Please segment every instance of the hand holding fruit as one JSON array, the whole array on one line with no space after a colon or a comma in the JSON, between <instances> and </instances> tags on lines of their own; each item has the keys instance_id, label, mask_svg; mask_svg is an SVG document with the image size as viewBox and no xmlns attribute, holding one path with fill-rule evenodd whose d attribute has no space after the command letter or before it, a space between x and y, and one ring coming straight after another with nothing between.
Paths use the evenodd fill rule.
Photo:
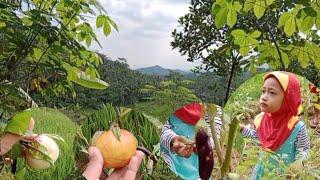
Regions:
<instances>
[{"instance_id":1,"label":"hand holding fruit","mask_svg":"<svg viewBox=\"0 0 320 180\"><path fill-rule=\"evenodd\" d=\"M191 156L194 151L194 143L189 144L187 138L186 138L182 136L177 136L172 139L172 143L171 150L172 151L181 156L187 158Z\"/></svg>"},{"instance_id":2,"label":"hand holding fruit","mask_svg":"<svg viewBox=\"0 0 320 180\"><path fill-rule=\"evenodd\" d=\"M144 152L143 154L142 152L137 150L135 155L131 157L131 158L128 165L124 167L118 169L111 174L107 179L108 180L114 180L118 179L129 180L134 180L135 178L141 163L144 156ZM99 179L102 172L103 166L103 158L100 150L96 147L93 146L89 148L89 162L86 169L83 173L84 177L89 180L94 179L94 180Z\"/></svg>"},{"instance_id":3,"label":"hand holding fruit","mask_svg":"<svg viewBox=\"0 0 320 180\"><path fill-rule=\"evenodd\" d=\"M33 133L33 130L35 122L32 117L31 118L17 119L12 119L8 124L1 139L0 151L0 155L6 154L11 150L12 146L18 142L20 142L20 144L23 148L21 154L25 159L26 165L31 168L36 169L45 169L51 167L57 159L59 155L59 147L53 138L58 139L64 141L59 136L47 134L42 134L38 135ZM18 121L23 123L23 120L27 122L26 132L21 131L20 129L16 130L14 127Z\"/></svg>"}]
</instances>

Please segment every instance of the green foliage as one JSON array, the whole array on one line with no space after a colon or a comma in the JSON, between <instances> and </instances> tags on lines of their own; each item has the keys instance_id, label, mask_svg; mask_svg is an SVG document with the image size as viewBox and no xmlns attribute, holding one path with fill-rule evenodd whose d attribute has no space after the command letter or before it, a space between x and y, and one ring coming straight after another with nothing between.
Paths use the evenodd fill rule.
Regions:
<instances>
[{"instance_id":1,"label":"green foliage","mask_svg":"<svg viewBox=\"0 0 320 180\"><path fill-rule=\"evenodd\" d=\"M182 76L177 73L172 72L168 77L168 80L160 81L158 86L156 87L152 85L144 85L146 86L139 91L145 95L145 99L151 100L155 102L161 106L161 105L165 105L171 108L173 110L172 111L185 104L192 102L194 102L200 100L194 95L193 91L187 88L191 84L193 84L193 82L189 80L187 81L182 81L181 77Z\"/></svg>"},{"instance_id":2,"label":"green foliage","mask_svg":"<svg viewBox=\"0 0 320 180\"><path fill-rule=\"evenodd\" d=\"M292 60L297 59L305 69L309 61L320 62L320 57L316 54L319 49L319 44L314 42L319 41L319 37L313 35L319 30L317 25L318 21L320 7L318 3L314 1L296 1L256 0L234 1L220 0L213 3L212 8L212 13L215 19L220 19L219 24L215 23L218 28L222 28L225 23L230 27L227 32L232 34L234 38L234 42L230 39L228 40L230 45L233 43L239 46L239 52L244 57L248 56L249 51L259 57L260 62L259 64L267 63L274 69L286 70ZM244 26L238 31L243 33L235 33L231 29L235 26L241 26L240 24L244 23L241 17L245 16L249 17L254 15L252 20L256 23L251 23L246 26ZM221 12L234 12L229 9L237 9L237 15L233 15L232 21L233 19L237 23L231 23L224 18L221 17ZM242 39L245 35L246 31L261 31L261 37L260 35L252 39ZM298 33L303 31L303 36ZM316 65L319 69L320 67L318 63Z\"/></svg>"},{"instance_id":3,"label":"green foliage","mask_svg":"<svg viewBox=\"0 0 320 180\"><path fill-rule=\"evenodd\" d=\"M12 117L8 123L4 131L7 132L20 135L27 135L27 133L31 117L31 112L29 111L26 111L19 113Z\"/></svg>"},{"instance_id":4,"label":"green foliage","mask_svg":"<svg viewBox=\"0 0 320 180\"><path fill-rule=\"evenodd\" d=\"M85 15L94 15L97 13L104 18L104 27L108 27L112 26L117 29L115 23L106 15L106 11L101 7L97 1L81 0L72 1L56 0L49 0L41 1L34 0L30 1L2 1L0 8L0 70L0 91L6 91L6 87L10 82L13 89L21 88L27 92L32 92L46 94L58 95L72 93L74 96L73 82L92 88L105 88L106 84L98 79L99 75L96 69L100 63L100 58L96 53L89 51L80 43L85 40L88 47L94 41L99 44L98 40L95 33L90 25L86 20ZM10 103L6 104L7 98L1 97L1 106L8 106L5 110L19 111L20 99L19 93L15 94L10 90L7 97L12 97L14 106L13 110ZM24 108L29 107L24 104Z\"/></svg>"}]
</instances>

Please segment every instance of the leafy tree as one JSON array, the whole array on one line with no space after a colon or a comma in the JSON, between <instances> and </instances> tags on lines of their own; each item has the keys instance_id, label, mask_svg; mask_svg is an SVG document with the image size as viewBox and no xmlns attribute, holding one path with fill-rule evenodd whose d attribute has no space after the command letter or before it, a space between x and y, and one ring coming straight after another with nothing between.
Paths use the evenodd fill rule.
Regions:
<instances>
[{"instance_id":1,"label":"leafy tree","mask_svg":"<svg viewBox=\"0 0 320 180\"><path fill-rule=\"evenodd\" d=\"M225 77L217 75L217 73L211 72L205 72L207 73L202 73L194 79L194 83L192 88L194 91L197 97L198 97L204 102L216 104L222 106L223 106L224 102L224 97L227 86L226 82L228 81L228 77ZM235 77L232 85L230 91L232 92L244 82L248 77L249 73L243 73L243 75L239 75Z\"/></svg>"},{"instance_id":2,"label":"leafy tree","mask_svg":"<svg viewBox=\"0 0 320 180\"><path fill-rule=\"evenodd\" d=\"M105 55L99 54L104 62L99 66L98 70L100 74L100 78L110 83L110 87L104 91L94 90L94 91L87 89L79 87L76 92L79 92L79 96L76 99L76 101L84 106L92 105L89 107L94 107L94 105L101 104L111 103L114 105L124 106L131 105L137 102L141 97L141 95L139 91L144 85L153 81L153 76L145 75L139 72L130 69L125 58L119 58L114 61L109 58ZM94 101L90 102L90 99L95 99Z\"/></svg>"},{"instance_id":3,"label":"leafy tree","mask_svg":"<svg viewBox=\"0 0 320 180\"><path fill-rule=\"evenodd\" d=\"M170 112L174 111L174 110L183 105L190 102L194 102L199 100L195 94L191 90L186 87L193 83L193 81L189 80L183 80L181 79L182 77L179 73L175 72L171 72L167 78L167 79L160 82L157 86L155 85L149 85L151 84L146 85L141 89L141 93L145 95L144 99L146 100L150 100L160 106L164 106L164 105L170 108Z\"/></svg>"},{"instance_id":4,"label":"leafy tree","mask_svg":"<svg viewBox=\"0 0 320 180\"><path fill-rule=\"evenodd\" d=\"M241 54L233 49L235 49L234 45L230 43L231 36L229 32L230 28L226 26L220 29L216 28L215 21L211 14L211 6L214 1L210 0L192 0L189 9L189 13L178 19L179 26L171 33L174 39L171 43L172 47L179 50L182 55L187 55L189 61L200 61L201 65L195 69L197 73L203 69L214 72L221 77L228 77L226 81L227 83L227 90L225 93L224 104L229 96L232 83L236 83L233 80L234 77L241 74L242 70L241 66L249 61L242 58ZM249 21L249 17L243 17L243 20ZM245 22L242 26L246 26Z\"/></svg>"},{"instance_id":5,"label":"leafy tree","mask_svg":"<svg viewBox=\"0 0 320 180\"><path fill-rule=\"evenodd\" d=\"M237 0L233 1L220 0L213 2L212 13L215 19L216 27L224 29L226 26L230 28L237 27L229 30L233 38L229 40L238 46L237 50L243 57L252 56L255 57L250 59L250 64L257 66L267 63L273 69L287 70L290 63L297 59L302 68L306 68L309 62L313 61L316 67L320 68L320 57L317 52L319 51L319 37L317 33L320 27L320 10L319 1L291 1L287 0L283 1L273 0ZM238 26L243 23L242 16L250 17L252 23L249 23L245 29Z\"/></svg>"},{"instance_id":6,"label":"leafy tree","mask_svg":"<svg viewBox=\"0 0 320 180\"><path fill-rule=\"evenodd\" d=\"M229 77L225 99L225 103L229 96L234 77L240 74L242 70L247 71L256 72L256 68L267 63L269 67L275 70L285 70L292 71L297 69L291 68L296 59L303 69L307 67L309 59L313 63L318 70L320 61L316 54L318 47L319 37L316 33L317 29L304 30L306 37L300 36L297 30L289 37L281 26L277 26L280 17L284 12L293 10L292 6L296 4L300 7L302 3L304 6L299 12L296 19L301 18L311 19L314 23L318 22L318 14L314 18L314 11L318 12L318 6L314 2L304 1L296 1L268 1L271 5L259 7L259 3L263 3L266 1L254 0L241 1L209 0L192 0L189 9L189 13L179 19L179 26L171 33L174 39L171 44L174 49L177 48L182 55L187 55L189 61L200 61L202 65L195 70L207 69L205 70L211 70L224 77ZM305 11L313 11L312 19L307 16ZM256 13L263 10L263 16L257 18ZM299 27L306 24L299 21L295 24ZM293 72L303 75L298 70ZM281 21L283 24L283 17Z\"/></svg>"},{"instance_id":7,"label":"leafy tree","mask_svg":"<svg viewBox=\"0 0 320 180\"><path fill-rule=\"evenodd\" d=\"M1 97L1 107L7 111L13 111L21 109L17 107L21 103L17 102L20 95L15 93L15 89L20 88L26 92L32 91L47 94L49 93L57 95L71 93L74 95L73 82L91 88L103 89L107 87L106 83L98 79L99 74L96 68L99 66L101 60L97 54L87 50L83 44L90 46L92 41L99 42L92 28L86 19L86 15L94 15L98 12L100 14L97 18L96 24L98 28L102 28L106 37L111 31L111 25L117 30L117 25L108 17L106 12L98 2L94 0L76 0L72 1L64 0L50 0L40 1L36 0L26 1L11 1L1 0L0 6L0 92L7 95ZM11 109L7 106L13 106L16 108ZM28 105L24 104L24 108Z\"/></svg>"}]
</instances>

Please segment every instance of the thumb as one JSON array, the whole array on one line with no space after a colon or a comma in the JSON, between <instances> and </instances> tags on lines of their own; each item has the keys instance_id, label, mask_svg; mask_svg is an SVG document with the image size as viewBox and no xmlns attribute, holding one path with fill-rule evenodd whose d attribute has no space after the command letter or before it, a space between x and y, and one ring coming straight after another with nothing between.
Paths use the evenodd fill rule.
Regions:
<instances>
[{"instance_id":1,"label":"thumb","mask_svg":"<svg viewBox=\"0 0 320 180\"><path fill-rule=\"evenodd\" d=\"M83 173L82 175L87 179L90 180L95 180L100 178L100 175L102 171L103 165L103 158L98 148L92 146L88 149L89 155L89 162L86 169Z\"/></svg>"}]
</instances>

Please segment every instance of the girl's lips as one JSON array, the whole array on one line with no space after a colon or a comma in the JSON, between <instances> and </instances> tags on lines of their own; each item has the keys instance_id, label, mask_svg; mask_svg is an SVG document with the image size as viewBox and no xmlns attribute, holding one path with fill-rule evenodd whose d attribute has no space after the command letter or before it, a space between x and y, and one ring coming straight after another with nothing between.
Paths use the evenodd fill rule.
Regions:
<instances>
[{"instance_id":1,"label":"girl's lips","mask_svg":"<svg viewBox=\"0 0 320 180\"><path fill-rule=\"evenodd\" d=\"M265 107L269 106L268 105L264 103L260 103L260 106Z\"/></svg>"}]
</instances>

